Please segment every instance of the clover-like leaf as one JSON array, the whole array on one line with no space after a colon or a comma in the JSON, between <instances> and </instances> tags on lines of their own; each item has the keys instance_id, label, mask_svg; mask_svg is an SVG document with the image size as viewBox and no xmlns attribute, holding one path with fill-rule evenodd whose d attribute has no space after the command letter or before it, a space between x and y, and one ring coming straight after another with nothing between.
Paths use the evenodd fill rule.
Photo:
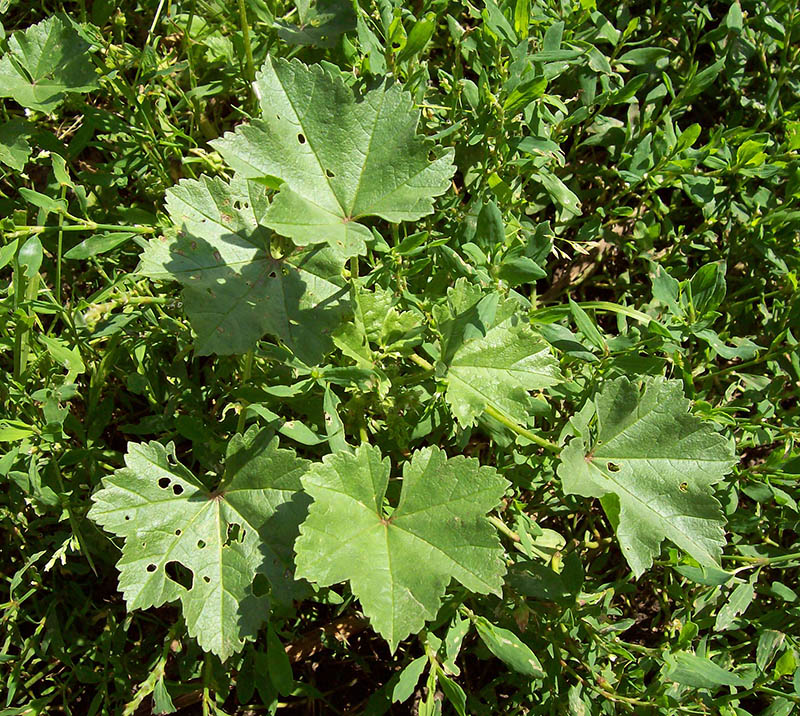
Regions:
<instances>
[{"instance_id":1,"label":"clover-like leaf","mask_svg":"<svg viewBox=\"0 0 800 716\"><path fill-rule=\"evenodd\" d=\"M179 599L188 630L204 650L216 653L223 660L242 647L245 640L253 637L269 613L269 590L275 600L286 602L301 594L300 585L294 581L291 549L299 524L306 514L307 500L301 491L300 479L308 463L289 450L279 448L277 439L252 429L244 436L235 436L229 445L223 489L211 491L177 460L173 444L129 444L125 466L103 481L103 488L95 494L89 516L102 527L126 540L118 563L119 583L129 610L149 608ZM259 573L267 578L271 590L254 589L254 581Z\"/></svg>"},{"instance_id":2,"label":"clover-like leaf","mask_svg":"<svg viewBox=\"0 0 800 716\"><path fill-rule=\"evenodd\" d=\"M29 27L23 32L15 32L8 42L9 51L0 59L0 97L11 97L24 107L44 112L50 112L62 102L67 92L89 92L97 86L96 76L93 65L87 53L90 46L76 31L73 27L57 16L51 16L45 20Z\"/></svg>"},{"instance_id":3,"label":"clover-like leaf","mask_svg":"<svg viewBox=\"0 0 800 716\"><path fill-rule=\"evenodd\" d=\"M558 383L561 379L557 361L552 355L546 341L515 315L487 330L485 335L464 341L455 351L446 368L447 389L445 396L453 414L461 425L470 426L490 405L523 425L528 423L531 398L529 391L538 390Z\"/></svg>"},{"instance_id":4,"label":"clover-like leaf","mask_svg":"<svg viewBox=\"0 0 800 716\"><path fill-rule=\"evenodd\" d=\"M329 335L348 311L347 291L341 274L342 260L326 247L320 246L305 250L293 250L285 257L273 257L270 252L270 232L259 224L268 206L264 188L240 178L229 184L218 178L203 177L199 180L185 180L168 190L166 209L179 232L152 240L143 254L140 271L155 280L178 280L184 287L184 306L197 337L195 349L199 355L244 353L267 333L282 339L299 358L307 363L316 363L332 345Z\"/></svg>"},{"instance_id":5,"label":"clover-like leaf","mask_svg":"<svg viewBox=\"0 0 800 716\"><path fill-rule=\"evenodd\" d=\"M403 467L402 490L395 510L387 509L384 502L390 475L389 458L382 459L378 448L363 443L353 454L340 452L327 456L302 478L303 487L314 500L295 544L297 574L326 587L347 580L375 629L389 642L392 652L407 635L420 631L426 621L435 617L449 582L454 578L472 592L500 594L505 567L502 547L485 514L496 506L508 484L493 468L481 466L477 460L460 456L450 459L436 446L417 451Z\"/></svg>"},{"instance_id":6,"label":"clover-like leaf","mask_svg":"<svg viewBox=\"0 0 800 716\"><path fill-rule=\"evenodd\" d=\"M266 225L300 245L327 243L346 256L363 253L372 233L358 219L375 215L391 222L412 221L432 212L434 198L446 190L454 170L452 149L430 162L429 155L435 148L416 133L419 116L408 93L389 80L358 94L344 83L343 76L320 66L308 67L300 62L268 58L253 85L261 106L261 119L242 126L212 143L231 167L244 177L273 184L280 181L281 189L265 216Z\"/></svg>"},{"instance_id":7,"label":"clover-like leaf","mask_svg":"<svg viewBox=\"0 0 800 716\"><path fill-rule=\"evenodd\" d=\"M724 517L710 487L730 471L736 460L731 444L710 426L689 413L689 401L683 397L681 381L658 378L645 381L643 390L623 376L607 384L594 399L598 426L596 438L574 437L564 449L558 472L565 493L600 498L619 539L623 553L636 576L641 576L659 553L662 541L667 538L704 565L717 567L724 542Z\"/></svg>"}]
</instances>

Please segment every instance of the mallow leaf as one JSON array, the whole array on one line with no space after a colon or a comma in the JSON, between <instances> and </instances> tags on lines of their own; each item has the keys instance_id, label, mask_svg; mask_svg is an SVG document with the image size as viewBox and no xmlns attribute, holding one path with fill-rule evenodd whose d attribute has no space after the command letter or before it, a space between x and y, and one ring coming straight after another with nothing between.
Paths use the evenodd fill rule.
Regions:
<instances>
[{"instance_id":1,"label":"mallow leaf","mask_svg":"<svg viewBox=\"0 0 800 716\"><path fill-rule=\"evenodd\" d=\"M95 69L88 55L89 45L69 24L57 16L52 16L39 23L28 27L25 31L15 32L8 41L8 51L0 60L0 97L11 97L24 107L44 112L50 112L62 102L67 92L88 92L97 86Z\"/></svg>"},{"instance_id":2,"label":"mallow leaf","mask_svg":"<svg viewBox=\"0 0 800 716\"><path fill-rule=\"evenodd\" d=\"M294 581L291 550L297 530L306 513L308 500L301 491L300 479L308 464L292 451L278 447L278 440L252 428L245 436L237 435L229 443L222 489L210 490L177 460L173 444L130 443L125 458L126 466L103 480L103 488L95 494L89 516L102 527L125 540L118 566L120 587L129 610L153 607L179 599L188 631L204 650L216 653L223 660L242 648L245 640L253 638L269 612L270 598L284 603L302 595L302 585ZM257 574L267 579L269 588L258 589Z\"/></svg>"},{"instance_id":3,"label":"mallow leaf","mask_svg":"<svg viewBox=\"0 0 800 716\"><path fill-rule=\"evenodd\" d=\"M460 456L449 459L437 446L417 451L403 467L402 491L395 509L388 508L385 499L390 476L390 464L377 447L362 443L354 453L338 452L327 456L302 477L303 488L314 500L295 544L297 575L325 586L347 581L375 629L388 641L393 652L403 638L422 629L425 621L435 617L448 584L454 578L472 592L500 594L505 567L502 547L485 514L498 504L508 484L493 468L481 466L477 460Z\"/></svg>"},{"instance_id":4,"label":"mallow leaf","mask_svg":"<svg viewBox=\"0 0 800 716\"><path fill-rule=\"evenodd\" d=\"M614 527L625 557L637 577L650 567L664 539L668 539L703 565L718 566L724 539L724 517L711 488L737 463L731 443L709 425L689 413L690 402L684 398L681 381L658 378L645 380L642 387L623 376L606 384L594 399L597 421L596 438L574 437L562 451L558 473L565 493L599 498Z\"/></svg>"},{"instance_id":5,"label":"mallow leaf","mask_svg":"<svg viewBox=\"0 0 800 716\"><path fill-rule=\"evenodd\" d=\"M391 222L414 221L433 211L433 199L446 190L454 170L452 150L441 152L416 133L420 113L414 109L411 95L389 80L357 93L346 84L342 75L317 65L309 67L297 61L268 58L253 85L260 102L261 118L211 143L239 175L274 185L280 182L281 189L265 216L266 225L300 245L327 243L346 256L364 253L364 242L371 239L371 231L358 220L375 215ZM428 159L431 151L439 153L433 161Z\"/></svg>"},{"instance_id":6,"label":"mallow leaf","mask_svg":"<svg viewBox=\"0 0 800 716\"><path fill-rule=\"evenodd\" d=\"M560 382L561 378L556 359L552 356L547 342L515 314L489 329L485 335L466 340L456 349L446 368L447 387L445 397L454 416L462 426L470 426L490 405L523 425L529 423L530 391L539 390Z\"/></svg>"},{"instance_id":7,"label":"mallow leaf","mask_svg":"<svg viewBox=\"0 0 800 716\"><path fill-rule=\"evenodd\" d=\"M342 260L326 247L319 246L306 250L290 249L286 256L272 255L270 245L271 232L259 225L268 206L264 188L252 182L237 178L230 184L218 178L203 177L199 180L183 180L167 191L166 209L178 231L150 241L141 258L140 271L154 280L177 280L184 286L183 299L185 309L197 337L195 348L199 355L244 353L266 334L278 337L304 362L314 365L332 346L329 335L348 311L347 289L341 274Z\"/></svg>"}]
</instances>

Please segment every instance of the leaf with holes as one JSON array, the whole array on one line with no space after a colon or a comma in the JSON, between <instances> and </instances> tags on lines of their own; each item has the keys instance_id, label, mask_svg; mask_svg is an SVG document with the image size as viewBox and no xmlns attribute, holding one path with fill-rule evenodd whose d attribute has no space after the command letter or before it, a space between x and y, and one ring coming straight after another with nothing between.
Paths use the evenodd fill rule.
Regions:
<instances>
[{"instance_id":1,"label":"leaf with holes","mask_svg":"<svg viewBox=\"0 0 800 716\"><path fill-rule=\"evenodd\" d=\"M447 388L445 397L455 418L464 426L472 425L488 406L493 407L522 424L529 424L531 400L529 392L554 385L561 380L558 363L551 353L547 343L515 314L486 331L485 335L468 340L460 344L446 367Z\"/></svg>"},{"instance_id":2,"label":"leaf with holes","mask_svg":"<svg viewBox=\"0 0 800 716\"><path fill-rule=\"evenodd\" d=\"M596 438L574 437L564 449L558 472L565 493L599 498L615 530L624 555L638 578L659 554L661 542L667 538L702 564L717 567L724 542L724 517L711 488L737 463L731 444L710 426L689 413L689 401L683 397L681 380L646 379L641 393L638 385L623 377L607 384L594 399L597 421Z\"/></svg>"},{"instance_id":3,"label":"leaf with holes","mask_svg":"<svg viewBox=\"0 0 800 716\"><path fill-rule=\"evenodd\" d=\"M53 16L20 32L14 33L8 41L8 51L0 60L0 97L11 97L24 107L44 112L51 112L63 101L67 92L88 92L97 86L95 70L88 53L90 45L82 39L73 27L57 16Z\"/></svg>"},{"instance_id":4,"label":"leaf with holes","mask_svg":"<svg viewBox=\"0 0 800 716\"><path fill-rule=\"evenodd\" d=\"M261 106L261 118L211 143L241 176L271 184L280 183L281 189L266 214L266 225L300 245L327 243L345 256L364 253L365 242L372 238L370 230L358 220L375 215L391 222L414 221L433 211L433 199L445 192L454 171L452 150L441 152L416 134L419 116L408 93L388 80L359 94L346 85L343 76L327 68L268 58L253 85ZM438 152L439 156L431 161L429 153Z\"/></svg>"},{"instance_id":5,"label":"leaf with holes","mask_svg":"<svg viewBox=\"0 0 800 716\"><path fill-rule=\"evenodd\" d=\"M294 581L291 549L299 525L307 511L307 500L301 491L300 479L308 464L292 451L279 448L277 439L252 429L244 436L236 435L229 444L222 490L210 490L176 459L174 445L129 443L125 466L103 481L103 488L95 494L89 516L107 530L125 539L119 570L119 584L129 610L153 607L179 599L188 630L204 650L216 653L223 660L241 648L245 640L252 638L268 615L270 598L285 603L302 594L302 586ZM266 579L267 587L261 587L256 575Z\"/></svg>"},{"instance_id":6,"label":"leaf with holes","mask_svg":"<svg viewBox=\"0 0 800 716\"><path fill-rule=\"evenodd\" d=\"M229 184L218 178L203 177L199 180L185 180L168 190L166 208L178 232L150 241L142 256L140 271L154 280L178 280L184 287L184 306L197 337L195 348L199 355L244 353L266 334L278 337L303 361L310 364L317 363L332 346L329 335L348 311L347 291L341 274L342 260L325 247L318 246L308 250L290 250L287 256L272 255L271 233L261 225L268 203L263 186L239 178Z\"/></svg>"},{"instance_id":7,"label":"leaf with holes","mask_svg":"<svg viewBox=\"0 0 800 716\"><path fill-rule=\"evenodd\" d=\"M396 509L388 510L384 503L390 475L389 458L382 459L379 449L364 443L353 454L340 452L327 456L302 478L303 487L314 500L295 544L297 574L323 586L348 581L375 629L388 641L393 652L403 638L420 630L426 621L435 617L448 584L454 578L472 592L500 594L505 569L502 546L484 514L498 505L508 483L491 467L482 467L476 459L457 457L449 459L443 451L434 446L416 452L404 466L402 489Z\"/></svg>"}]
</instances>

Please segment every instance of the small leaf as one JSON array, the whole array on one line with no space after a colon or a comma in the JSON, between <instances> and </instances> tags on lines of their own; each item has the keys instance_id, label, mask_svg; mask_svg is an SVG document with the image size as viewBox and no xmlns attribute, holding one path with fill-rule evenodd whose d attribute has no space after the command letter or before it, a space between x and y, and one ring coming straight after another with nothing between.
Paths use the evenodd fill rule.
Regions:
<instances>
[{"instance_id":1,"label":"small leaf","mask_svg":"<svg viewBox=\"0 0 800 716\"><path fill-rule=\"evenodd\" d=\"M494 625L483 617L477 616L472 620L483 642L492 653L517 672L535 678L544 678L545 674L539 661L529 647L525 644L511 631Z\"/></svg>"},{"instance_id":2,"label":"small leaf","mask_svg":"<svg viewBox=\"0 0 800 716\"><path fill-rule=\"evenodd\" d=\"M507 484L491 467L481 467L477 460L460 457L450 459L436 446L417 451L403 467L402 489L397 507L388 515L383 504L389 482L390 468L388 459L382 459L379 449L363 442L354 453L338 453L327 456L303 477L303 487L314 500L295 546L298 574L325 587L348 580L373 627L388 641L392 652L405 637L420 630L426 621L435 617L448 584L454 578L472 592L499 594L505 569L502 549L494 529L483 516L497 505Z\"/></svg>"},{"instance_id":3,"label":"small leaf","mask_svg":"<svg viewBox=\"0 0 800 716\"><path fill-rule=\"evenodd\" d=\"M445 672L438 666L437 671L438 682L447 699L452 705L459 716L466 716L466 695L462 688L453 680L445 674Z\"/></svg>"},{"instance_id":4,"label":"small leaf","mask_svg":"<svg viewBox=\"0 0 800 716\"><path fill-rule=\"evenodd\" d=\"M91 236L64 253L64 259L79 260L88 258L108 252L132 238L134 234L126 232L115 232L111 233L98 234Z\"/></svg>"},{"instance_id":5,"label":"small leaf","mask_svg":"<svg viewBox=\"0 0 800 716\"><path fill-rule=\"evenodd\" d=\"M429 660L427 656L421 656L410 662L403 670L400 674L397 682L392 692L392 703L403 703L412 695Z\"/></svg>"},{"instance_id":6,"label":"small leaf","mask_svg":"<svg viewBox=\"0 0 800 716\"><path fill-rule=\"evenodd\" d=\"M595 399L597 415L597 437L592 441L579 437L573 438L564 449L558 472L565 493L599 497L615 529L625 557L637 578L647 569L658 554L662 540L669 539L705 566L719 566L721 547L725 542L723 530L724 518L711 488L737 463L730 443L710 427L689 413L689 403L682 395L682 382L675 380L645 379L643 392L627 378L622 377L605 385Z\"/></svg>"},{"instance_id":7,"label":"small leaf","mask_svg":"<svg viewBox=\"0 0 800 716\"><path fill-rule=\"evenodd\" d=\"M749 582L745 582L736 586L731 593L726 603L722 606L717 614L714 627L714 631L723 631L729 629L733 624L735 619L747 609L752 602L755 595L753 584Z\"/></svg>"},{"instance_id":8,"label":"small leaf","mask_svg":"<svg viewBox=\"0 0 800 716\"><path fill-rule=\"evenodd\" d=\"M0 125L0 161L16 171L22 171L31 153L31 147L28 141L30 131L26 123L18 119L13 119Z\"/></svg>"},{"instance_id":9,"label":"small leaf","mask_svg":"<svg viewBox=\"0 0 800 716\"><path fill-rule=\"evenodd\" d=\"M708 689L714 691L718 690L721 686L729 686L746 687L749 681L716 664L709 659L689 652L679 652L675 654L667 654L665 658L664 677L668 679L690 687Z\"/></svg>"}]
</instances>

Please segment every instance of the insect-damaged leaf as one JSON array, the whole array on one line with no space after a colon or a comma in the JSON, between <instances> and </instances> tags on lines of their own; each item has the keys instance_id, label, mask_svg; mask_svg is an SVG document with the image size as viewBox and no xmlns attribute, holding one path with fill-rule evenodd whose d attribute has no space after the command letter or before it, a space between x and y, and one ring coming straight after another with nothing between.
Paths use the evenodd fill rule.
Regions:
<instances>
[{"instance_id":1,"label":"insect-damaged leaf","mask_svg":"<svg viewBox=\"0 0 800 716\"><path fill-rule=\"evenodd\" d=\"M407 635L418 632L426 621L435 617L450 579L454 578L473 592L499 594L505 570L502 547L485 514L497 505L508 483L491 467L481 467L477 460L459 456L450 459L436 446L420 450L404 465L402 490L397 507L390 514L383 505L391 471L388 458L382 459L379 448L363 444L352 454L341 452L326 456L322 463L316 463L302 479L303 486L314 500L295 546L297 574L325 586L348 580L374 628L389 642L392 652Z\"/></svg>"},{"instance_id":2,"label":"insect-damaged leaf","mask_svg":"<svg viewBox=\"0 0 800 716\"><path fill-rule=\"evenodd\" d=\"M120 572L119 583L129 610L156 606L179 599L188 630L204 650L216 653L223 660L242 647L245 639L251 639L268 615L270 598L253 584L258 573L267 577L272 598L285 603L300 595L301 585L293 581L291 549L298 527L306 513L307 501L300 489L300 479L308 463L289 450L279 448L277 439L252 429L244 436L234 436L227 451L225 487L219 492L209 491L176 457L173 445L129 443L125 466L103 480L103 488L95 494L89 516L102 527L126 540L118 566Z\"/></svg>"},{"instance_id":3,"label":"insect-damaged leaf","mask_svg":"<svg viewBox=\"0 0 800 716\"><path fill-rule=\"evenodd\" d=\"M341 274L342 259L322 245L306 250L293 250L284 258L270 256L270 232L258 224L268 206L263 186L237 178L230 185L218 178L202 177L199 181L185 180L168 190L166 208L178 232L151 241L142 256L141 271L155 280L178 280L184 287L184 306L197 337L196 348L198 355L244 353L267 333L279 337L303 361L316 364L332 345L328 335L347 312L347 292Z\"/></svg>"},{"instance_id":4,"label":"insect-damaged leaf","mask_svg":"<svg viewBox=\"0 0 800 716\"><path fill-rule=\"evenodd\" d=\"M327 243L344 256L364 253L364 242L372 237L369 229L358 220L375 215L391 222L414 221L433 211L433 199L446 190L454 170L452 149L431 161L428 154L436 148L415 133L420 113L413 108L411 96L388 79L360 94L346 85L342 76L322 67L268 58L253 85L261 105L261 118L211 143L242 177L272 183L281 182L281 190L266 213L265 224L300 245Z\"/></svg>"},{"instance_id":5,"label":"insect-damaged leaf","mask_svg":"<svg viewBox=\"0 0 800 716\"><path fill-rule=\"evenodd\" d=\"M599 498L615 529L624 554L637 578L647 569L658 554L662 540L669 539L703 565L717 566L724 541L724 520L719 504L710 487L728 473L736 461L731 444L708 425L689 413L689 401L683 397L681 381L660 378L646 380L642 394L638 385L623 377L607 384L595 398L598 434L594 440L575 436L564 449L558 472L565 493Z\"/></svg>"}]
</instances>

